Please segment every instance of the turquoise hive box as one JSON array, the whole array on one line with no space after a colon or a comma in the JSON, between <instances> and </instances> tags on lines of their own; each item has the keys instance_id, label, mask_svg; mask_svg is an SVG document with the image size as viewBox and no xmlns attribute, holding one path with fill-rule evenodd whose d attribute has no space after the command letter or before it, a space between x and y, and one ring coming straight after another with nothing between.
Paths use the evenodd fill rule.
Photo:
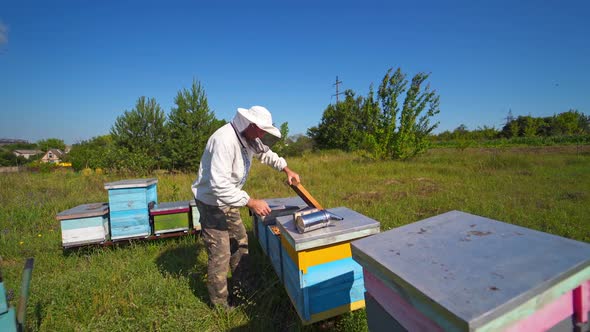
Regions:
<instances>
[{"instance_id":1,"label":"turquoise hive box","mask_svg":"<svg viewBox=\"0 0 590 332\"><path fill-rule=\"evenodd\" d=\"M17 325L15 309L9 306L4 285L0 270L0 331L17 331Z\"/></svg>"},{"instance_id":2,"label":"turquoise hive box","mask_svg":"<svg viewBox=\"0 0 590 332\"><path fill-rule=\"evenodd\" d=\"M108 192L110 215L111 239L116 240L143 237L148 237L151 233L149 210L150 203L158 204L157 191L157 179L153 178L148 179L139 179L125 180L107 183L103 186Z\"/></svg>"},{"instance_id":3,"label":"turquoise hive box","mask_svg":"<svg viewBox=\"0 0 590 332\"><path fill-rule=\"evenodd\" d=\"M20 332L25 331L26 323L25 325L26 310L29 294L30 283L31 279L34 262L34 258L28 258L25 263L25 267L23 271L21 286L21 290L19 300L16 308L9 305L9 301L7 297L7 293L4 284L1 269L0 272L0 331L5 332Z\"/></svg>"},{"instance_id":4,"label":"turquoise hive box","mask_svg":"<svg viewBox=\"0 0 590 332\"><path fill-rule=\"evenodd\" d=\"M257 238L263 251L269 258L278 276L282 281L282 270L280 245L280 237L278 234L278 228L276 225L276 218L285 215L292 215L294 212L307 206L305 202L300 197L289 197L287 198L281 198L265 199L272 211L270 215L263 217L253 213L253 226L255 235Z\"/></svg>"},{"instance_id":5,"label":"turquoise hive box","mask_svg":"<svg viewBox=\"0 0 590 332\"><path fill-rule=\"evenodd\" d=\"M60 221L62 237L62 245L64 248L88 244L101 243L109 239L109 231L108 218L109 208L108 203L92 203L80 205L68 210L60 212L56 215L56 219Z\"/></svg>"}]
</instances>

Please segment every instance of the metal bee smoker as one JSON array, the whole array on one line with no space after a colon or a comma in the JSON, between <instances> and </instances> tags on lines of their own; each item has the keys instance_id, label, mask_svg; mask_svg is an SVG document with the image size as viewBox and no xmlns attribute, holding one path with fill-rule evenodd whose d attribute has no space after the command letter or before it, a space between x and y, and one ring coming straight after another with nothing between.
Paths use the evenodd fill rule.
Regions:
<instances>
[{"instance_id":1,"label":"metal bee smoker","mask_svg":"<svg viewBox=\"0 0 590 332\"><path fill-rule=\"evenodd\" d=\"M297 228L300 233L303 233L322 228L329 226L331 220L343 220L343 218L330 212L326 210L320 210L315 208L301 211L294 213L294 220Z\"/></svg>"}]
</instances>

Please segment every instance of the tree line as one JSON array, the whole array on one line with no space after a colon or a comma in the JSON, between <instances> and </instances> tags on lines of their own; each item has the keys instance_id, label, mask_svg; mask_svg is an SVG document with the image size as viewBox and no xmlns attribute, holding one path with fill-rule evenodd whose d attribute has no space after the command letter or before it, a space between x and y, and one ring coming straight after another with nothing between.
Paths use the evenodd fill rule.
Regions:
<instances>
[{"instance_id":1,"label":"tree line","mask_svg":"<svg viewBox=\"0 0 590 332\"><path fill-rule=\"evenodd\" d=\"M226 122L215 117L214 113L209 107L205 90L199 81L194 80L189 90L185 88L179 91L174 99L174 104L168 116L154 98L139 97L134 108L126 111L116 119L108 135L100 136L73 145L69 155L69 161L76 170L87 168L96 169L113 169L138 173L146 173L158 169L189 171L195 171L198 167L200 157L209 136Z\"/></svg>"},{"instance_id":2,"label":"tree line","mask_svg":"<svg viewBox=\"0 0 590 332\"><path fill-rule=\"evenodd\" d=\"M190 89L183 89L178 92L174 100L174 105L167 116L154 98L139 97L134 108L125 112L117 118L108 135L101 136L73 145L68 157L74 169L78 170L87 168L126 171L134 173L147 173L157 169L173 170L187 172L195 172L198 168L201 156L210 135L227 122L216 118L214 112L210 109L205 91L200 82L194 80ZM288 122L279 125L282 137L272 149L279 154L287 154L298 153L295 149L299 146L305 146L305 138L288 139Z\"/></svg>"},{"instance_id":3,"label":"tree line","mask_svg":"<svg viewBox=\"0 0 590 332\"><path fill-rule=\"evenodd\" d=\"M283 138L272 148L276 152L284 156L300 155L312 150L335 149L346 151L361 151L372 159L408 159L426 151L435 143L463 140L474 141L539 137L567 137L575 135L590 137L590 117L576 110L572 110L549 117L513 116L510 110L502 129L484 126L470 131L464 124L454 130L433 134L439 123L431 122L433 117L440 113L440 97L427 81L430 74L421 72L410 78L399 68L389 68L376 90L371 83L367 96L359 96L351 88L344 92L344 100L327 106L318 125L307 129L307 135L300 134L290 137L287 121L279 126ZM193 80L191 88L179 90L174 100L174 105L167 115L154 98L139 97L133 109L124 111L116 120L107 135L99 136L74 144L65 160L71 162L74 169L103 169L144 173L159 169L186 171L193 172L197 170L202 152L210 135L227 122L216 118L214 113L209 107L205 90L199 81ZM16 148L47 150L51 148L64 148L63 139L46 139L33 144L23 144L0 148L0 166L28 162L17 158L10 151Z\"/></svg>"},{"instance_id":4,"label":"tree line","mask_svg":"<svg viewBox=\"0 0 590 332\"><path fill-rule=\"evenodd\" d=\"M590 115L587 115L575 109L570 110L551 116L545 117L519 116L515 117L510 110L507 116L505 124L499 129L492 127L485 126L470 130L463 124L451 131L447 130L433 136L433 140L441 142L457 140L469 140L476 141L500 139L533 138L541 138L562 137L566 136L575 137L590 135Z\"/></svg>"},{"instance_id":5,"label":"tree line","mask_svg":"<svg viewBox=\"0 0 590 332\"><path fill-rule=\"evenodd\" d=\"M362 149L378 159L393 158L405 159L425 151L428 146L428 136L439 123L431 124L429 119L439 112L439 97L426 81L430 75L423 73L416 74L409 82L401 68L388 70L375 94L371 85L368 97L357 97L352 90L347 90L345 100L325 108L320 125L308 129L308 136L300 135L288 139L288 123L283 123L280 127L282 139L273 147L274 151L282 155L300 154L311 149L339 149L350 151ZM196 171L203 150L209 136L226 122L216 118L208 105L206 94L200 82L194 80L191 89L184 89L178 92L174 100L175 105L167 116L155 99L140 97L132 110L126 111L117 118L108 135L101 136L73 145L68 158L75 169L93 168L127 170L133 172L149 172L155 169Z\"/></svg>"}]
</instances>

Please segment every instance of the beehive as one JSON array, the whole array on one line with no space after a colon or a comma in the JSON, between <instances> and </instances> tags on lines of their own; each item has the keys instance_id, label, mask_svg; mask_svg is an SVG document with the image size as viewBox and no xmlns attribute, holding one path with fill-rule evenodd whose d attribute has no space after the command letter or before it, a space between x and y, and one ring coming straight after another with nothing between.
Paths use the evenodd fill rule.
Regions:
<instances>
[{"instance_id":1,"label":"beehive","mask_svg":"<svg viewBox=\"0 0 590 332\"><path fill-rule=\"evenodd\" d=\"M109 238L109 228L108 221L109 207L107 203L93 203L80 205L68 210L63 211L56 215L56 219L60 221L63 247L69 247L103 242Z\"/></svg>"},{"instance_id":2,"label":"beehive","mask_svg":"<svg viewBox=\"0 0 590 332\"><path fill-rule=\"evenodd\" d=\"M277 217L277 222L281 235L281 256L283 280L290 298L303 322L307 324L315 322L365 307L364 294L365 290L361 266L352 259L351 255L350 242L379 232L380 223L345 207L339 207L327 210L345 219L333 222L327 227L301 234L297 230L292 216Z\"/></svg>"},{"instance_id":3,"label":"beehive","mask_svg":"<svg viewBox=\"0 0 590 332\"><path fill-rule=\"evenodd\" d=\"M263 250L270 260L279 278L284 284L290 299L304 324L308 324L332 317L364 307L364 290L362 269L351 257L350 241L360 238L379 232L379 223L347 208L342 207L328 210L345 219L341 221L333 221L329 227L301 234L297 231L293 219L293 212L308 206L299 196L289 198L265 199L274 212L264 218L253 213L255 234Z\"/></svg>"},{"instance_id":4,"label":"beehive","mask_svg":"<svg viewBox=\"0 0 590 332\"><path fill-rule=\"evenodd\" d=\"M590 245L584 243L457 211L447 213L352 242L352 257L363 266L366 289L371 302L367 309L368 325L372 331L391 331L395 325L409 331L545 331L573 331L578 323L581 330L590 329L587 324L590 307Z\"/></svg>"},{"instance_id":5,"label":"beehive","mask_svg":"<svg viewBox=\"0 0 590 332\"><path fill-rule=\"evenodd\" d=\"M157 193L157 179L151 178L149 179L139 179L125 180L108 183L104 186L108 191L110 214L111 239L115 240L139 237L145 237L151 234L148 205L152 202L158 204Z\"/></svg>"},{"instance_id":6,"label":"beehive","mask_svg":"<svg viewBox=\"0 0 590 332\"><path fill-rule=\"evenodd\" d=\"M271 207L271 214L265 217L263 217L253 214L254 231L257 238L264 253L268 255L273 267L282 282L281 243L281 237L277 234L278 228L276 225L276 218L285 215L289 215L298 210L307 206L301 198L297 197L290 197L288 198L282 198L266 199L267 204Z\"/></svg>"},{"instance_id":7,"label":"beehive","mask_svg":"<svg viewBox=\"0 0 590 332\"><path fill-rule=\"evenodd\" d=\"M159 203L150 209L150 215L152 216L153 224L153 231L155 235L166 233L188 231L189 229L189 214L190 210L189 201L180 201L178 202L171 202Z\"/></svg>"}]
</instances>

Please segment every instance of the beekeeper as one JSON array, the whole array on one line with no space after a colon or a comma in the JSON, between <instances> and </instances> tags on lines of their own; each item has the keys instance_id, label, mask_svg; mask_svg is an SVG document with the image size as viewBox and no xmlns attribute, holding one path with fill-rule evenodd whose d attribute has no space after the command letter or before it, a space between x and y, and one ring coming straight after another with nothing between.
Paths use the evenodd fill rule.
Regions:
<instances>
[{"instance_id":1,"label":"beekeeper","mask_svg":"<svg viewBox=\"0 0 590 332\"><path fill-rule=\"evenodd\" d=\"M248 241L246 231L240 216L239 208L246 206L260 216L267 216L271 211L267 203L263 200L252 198L242 188L248 177L253 156L263 163L286 173L288 184L299 183L299 175L288 168L286 161L275 153L269 147L281 137L280 131L274 126L270 112L262 106L254 106L249 109L238 108L236 115L231 122L221 127L210 136L202 156L196 181L191 186L201 218L202 234L208 254L208 273L207 284L210 300L213 305L228 306L228 291L227 280L228 266L232 271L232 279L237 278L247 270Z\"/></svg>"}]
</instances>

